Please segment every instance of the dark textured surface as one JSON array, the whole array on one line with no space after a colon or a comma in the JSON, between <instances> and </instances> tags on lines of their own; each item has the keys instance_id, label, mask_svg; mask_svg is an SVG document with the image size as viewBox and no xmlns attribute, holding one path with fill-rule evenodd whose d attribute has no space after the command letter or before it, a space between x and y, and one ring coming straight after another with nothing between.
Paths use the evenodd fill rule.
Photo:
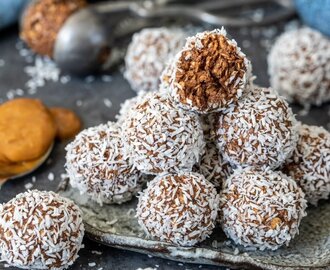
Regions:
<instances>
[{"instance_id":1,"label":"dark textured surface","mask_svg":"<svg viewBox=\"0 0 330 270\"><path fill-rule=\"evenodd\" d=\"M85 127L96 125L113 119L118 110L121 102L130 97L134 96L134 92L130 90L129 86L122 77L121 72L118 70L110 74L113 78L112 82L103 82L99 75L93 83L86 83L82 78L74 78L67 84L49 82L33 96L41 99L49 106L62 106L73 109L82 118ZM160 269L218 269L220 268L186 264L182 265L175 262L154 258L131 252L127 252L101 246L85 239L85 247L80 253L80 257L71 269L111 269L123 269L132 270L149 267L155 268L158 264ZM33 188L45 190L55 190L60 180L60 174L64 172L65 153L64 149L66 142L56 144L48 162L31 175L20 179L10 181L4 185L0 191L0 203L7 201L20 192L26 191L24 185L31 182L32 176L36 177L37 181L33 184ZM24 84L28 80L28 76L24 73L25 61L19 54L15 47L17 39L17 29L10 29L4 32L0 32L0 59L5 60L5 65L0 68L0 99L6 101L6 94L9 89L24 88ZM266 60L267 53L263 45L265 42L264 31L256 28L228 31L241 45L244 40L246 45L243 49L252 61L254 74L258 77L255 83L268 87L268 80ZM329 128L329 104L319 108L313 108L308 115L300 119L309 124L318 124ZM110 99L113 107L107 108L104 103L104 98ZM51 182L47 177L50 172L55 173L55 180ZM82 106L76 106L77 99L82 101ZM101 251L102 255L93 254L94 250ZM95 267L90 267L88 263L96 262ZM294 108L297 113L302 108ZM0 269L4 269L4 264L0 264Z\"/></svg>"}]
</instances>

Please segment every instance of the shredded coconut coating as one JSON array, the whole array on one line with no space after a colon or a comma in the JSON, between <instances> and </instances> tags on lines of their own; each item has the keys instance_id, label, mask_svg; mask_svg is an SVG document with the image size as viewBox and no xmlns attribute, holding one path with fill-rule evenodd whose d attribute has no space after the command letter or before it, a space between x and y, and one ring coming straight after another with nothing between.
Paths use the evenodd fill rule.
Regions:
<instances>
[{"instance_id":1,"label":"shredded coconut coating","mask_svg":"<svg viewBox=\"0 0 330 270\"><path fill-rule=\"evenodd\" d=\"M174 71L175 67L175 57L172 57L168 62L163 71L160 77L160 89L165 89L169 91L170 91L171 85L173 83L173 79L172 75Z\"/></svg>"},{"instance_id":2,"label":"shredded coconut coating","mask_svg":"<svg viewBox=\"0 0 330 270\"><path fill-rule=\"evenodd\" d=\"M247 168L243 169L239 169L229 178L224 182L223 189L220 193L220 223L226 235L236 243L246 247L264 250L266 249L275 250L284 245L288 245L290 241L299 232L298 228L302 218L307 215L305 211L307 204L301 189L294 180L280 172L274 172L269 169L263 170L256 170L252 168Z\"/></svg>"},{"instance_id":3,"label":"shredded coconut coating","mask_svg":"<svg viewBox=\"0 0 330 270\"><path fill-rule=\"evenodd\" d=\"M86 129L76 136L75 140L66 147L67 154L66 157L66 169L70 179L70 184L81 192L81 194L88 194L91 198L99 203L122 203L131 199L137 192L141 190L141 186L143 181L139 173L123 156L123 147L121 129L119 125L109 122L108 124L104 124Z\"/></svg>"},{"instance_id":4,"label":"shredded coconut coating","mask_svg":"<svg viewBox=\"0 0 330 270\"><path fill-rule=\"evenodd\" d=\"M184 44L185 38L184 32L178 29L172 29L163 27L161 28L147 28L133 35L132 41L128 47L127 53L125 59L126 69L123 76L128 80L133 90L137 92L142 91L157 91L160 81L160 77L168 61L181 49Z\"/></svg>"},{"instance_id":5,"label":"shredded coconut coating","mask_svg":"<svg viewBox=\"0 0 330 270\"><path fill-rule=\"evenodd\" d=\"M78 253L81 247L84 234L84 228L81 211L71 200L61 197L57 194L50 192L33 190L18 195L6 204L0 205L0 240L1 260L6 261L9 265L25 269L65 269L72 265L78 257Z\"/></svg>"},{"instance_id":6,"label":"shredded coconut coating","mask_svg":"<svg viewBox=\"0 0 330 270\"><path fill-rule=\"evenodd\" d=\"M185 46L182 51L177 54L175 58L175 63L173 67L169 67L169 71L173 69L173 73L169 81L171 84L171 92L174 99L178 104L182 108L200 113L207 113L219 111L225 108L230 104L235 103L242 95L249 80L251 73L251 64L245 55L237 45L236 41L228 39L226 31L222 28L211 31L205 31L187 39Z\"/></svg>"},{"instance_id":7,"label":"shredded coconut coating","mask_svg":"<svg viewBox=\"0 0 330 270\"><path fill-rule=\"evenodd\" d=\"M218 145L225 159L236 166L248 167L247 166L276 168L282 165L295 149L298 138L297 123L293 114L286 101L270 88L253 88L250 93L236 105L231 106L220 114L218 114L218 118L216 130L218 138Z\"/></svg>"},{"instance_id":8,"label":"shredded coconut coating","mask_svg":"<svg viewBox=\"0 0 330 270\"><path fill-rule=\"evenodd\" d=\"M283 167L283 171L297 181L298 185L302 188L306 196L307 201L315 206L320 199L328 199L330 192L330 133L323 128L322 127L312 126L301 124L299 130L299 138L297 146L292 156L287 161Z\"/></svg>"},{"instance_id":9,"label":"shredded coconut coating","mask_svg":"<svg viewBox=\"0 0 330 270\"><path fill-rule=\"evenodd\" d=\"M139 197L139 201L137 207L137 217L140 225L148 235L158 240L169 242L176 245L185 246L192 246L210 236L215 226L218 211L219 201L219 197L214 186L201 175L197 173L187 172L180 172L176 174L163 174L158 176L152 181L148 183L148 187Z\"/></svg>"},{"instance_id":10,"label":"shredded coconut coating","mask_svg":"<svg viewBox=\"0 0 330 270\"><path fill-rule=\"evenodd\" d=\"M210 142L211 143L216 142L217 138L215 126L217 122L218 117L218 113L209 113L211 114L206 114L200 115L201 125L202 125L204 137L206 142Z\"/></svg>"},{"instance_id":11,"label":"shredded coconut coating","mask_svg":"<svg viewBox=\"0 0 330 270\"><path fill-rule=\"evenodd\" d=\"M209 142L206 145L205 152L201 159L200 163L197 167L197 171L200 173L217 188L221 187L224 180L228 178L233 172L233 167L226 161L223 158L215 143Z\"/></svg>"},{"instance_id":12,"label":"shredded coconut coating","mask_svg":"<svg viewBox=\"0 0 330 270\"><path fill-rule=\"evenodd\" d=\"M137 169L146 174L157 174L165 172L174 172L182 170L191 171L194 164L198 163L203 152L205 144L203 136L203 132L198 115L178 109L168 97L167 93L150 93L131 110L130 114L123 124L123 136L125 148L125 156L129 157L131 163L135 165Z\"/></svg>"},{"instance_id":13,"label":"shredded coconut coating","mask_svg":"<svg viewBox=\"0 0 330 270\"><path fill-rule=\"evenodd\" d=\"M117 123L120 124L122 124L125 120L129 114L131 109L146 96L149 92L141 91L139 91L137 95L137 96L127 99L122 103L121 102L119 113L114 117L117 119Z\"/></svg>"},{"instance_id":14,"label":"shredded coconut coating","mask_svg":"<svg viewBox=\"0 0 330 270\"><path fill-rule=\"evenodd\" d=\"M281 35L275 43L268 57L268 70L271 86L290 101L299 103L306 106L313 105L320 105L330 100L330 40L317 31L306 27L290 31Z\"/></svg>"}]
</instances>

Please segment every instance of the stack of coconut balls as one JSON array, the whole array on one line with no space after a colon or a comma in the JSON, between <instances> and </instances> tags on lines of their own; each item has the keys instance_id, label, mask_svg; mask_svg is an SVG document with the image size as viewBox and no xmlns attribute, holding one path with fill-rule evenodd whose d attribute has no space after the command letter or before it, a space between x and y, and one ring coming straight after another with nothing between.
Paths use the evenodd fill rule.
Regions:
<instances>
[{"instance_id":1,"label":"stack of coconut balls","mask_svg":"<svg viewBox=\"0 0 330 270\"><path fill-rule=\"evenodd\" d=\"M226 235L236 243L250 248L274 250L288 243L297 234L301 220L306 214L307 201L316 205L319 200L328 198L330 191L330 134L322 128L304 125L297 122L287 102L273 89L254 86L251 79L252 75L250 62L234 40L229 39L225 30L215 29L187 38L185 44L167 64L160 80L156 77L157 91L139 92L138 96L124 103L117 123L111 122L84 130L67 147L66 166L72 186L99 203L125 203L139 193L136 215L141 226L149 237L181 246L192 246L204 240L212 234L218 222ZM156 50L151 40L156 40L158 45L168 42L170 29L146 29L136 35L134 40L140 40L139 35L150 37L138 49L146 55L130 59L130 61L143 61L126 67L144 66L150 50L153 58L159 53L162 59L167 59L163 54L171 55L174 51L167 51L168 47ZM133 74L134 70L127 70L125 74ZM165 31L166 35L160 35L159 31ZM143 76L139 76L137 80L144 80ZM134 85L145 85L140 81ZM150 77L145 79L150 82Z\"/></svg>"},{"instance_id":2,"label":"stack of coconut balls","mask_svg":"<svg viewBox=\"0 0 330 270\"><path fill-rule=\"evenodd\" d=\"M271 50L268 57L268 71L270 78L270 85L274 88L290 102L298 103L308 108L312 105L318 106L330 101L330 42L329 38L323 35L318 31L305 26L301 28L289 31L282 34L277 40Z\"/></svg>"}]
</instances>

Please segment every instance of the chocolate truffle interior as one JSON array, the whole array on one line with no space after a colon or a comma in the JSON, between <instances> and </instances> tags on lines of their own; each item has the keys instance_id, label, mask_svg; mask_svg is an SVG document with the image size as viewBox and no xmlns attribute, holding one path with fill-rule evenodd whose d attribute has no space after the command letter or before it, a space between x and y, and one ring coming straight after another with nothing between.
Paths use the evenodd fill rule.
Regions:
<instances>
[{"instance_id":1,"label":"chocolate truffle interior","mask_svg":"<svg viewBox=\"0 0 330 270\"><path fill-rule=\"evenodd\" d=\"M228 40L225 36L217 34L210 34L201 39L201 44L196 42L192 44L192 48L183 52L177 64L177 71L174 78L179 85L178 95L179 94L181 103L188 103L187 100L191 101L193 105L201 109L206 109L211 104L225 104L227 100L236 99L236 95L239 87L239 83L243 77L246 71L246 67L244 63L244 58L238 54L236 46L228 42Z\"/></svg>"}]
</instances>

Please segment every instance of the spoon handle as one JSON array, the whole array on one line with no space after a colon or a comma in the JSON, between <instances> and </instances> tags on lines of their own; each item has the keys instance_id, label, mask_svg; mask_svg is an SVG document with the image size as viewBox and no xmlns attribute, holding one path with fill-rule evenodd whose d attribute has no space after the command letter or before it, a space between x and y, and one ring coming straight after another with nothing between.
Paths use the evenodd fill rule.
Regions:
<instances>
[{"instance_id":1,"label":"spoon handle","mask_svg":"<svg viewBox=\"0 0 330 270\"><path fill-rule=\"evenodd\" d=\"M135 3L130 6L130 11L136 16L147 19L154 19L162 17L184 17L188 19L213 25L218 27L223 26L230 26L235 27L259 25L264 25L280 21L280 20L288 18L294 15L295 11L292 5L288 4L286 5L282 4L280 10L270 15L265 16L262 20L258 21L252 19L246 18L231 17L214 13L214 11L221 11L225 9L237 7L245 2L241 0L233 0L231 1L211 1L210 3L206 2L196 6L179 5L167 6L160 6L151 8L147 8L142 5ZM262 0L249 0L248 2L255 4L264 4L269 2ZM270 2L281 4L282 1L276 0L271 0Z\"/></svg>"},{"instance_id":2,"label":"spoon handle","mask_svg":"<svg viewBox=\"0 0 330 270\"><path fill-rule=\"evenodd\" d=\"M91 5L87 8L90 8L102 15L102 14L107 15L114 13L117 14L122 12L126 12L125 13L130 11L132 4L132 2L126 1L121 1L119 2L103 2Z\"/></svg>"},{"instance_id":3,"label":"spoon handle","mask_svg":"<svg viewBox=\"0 0 330 270\"><path fill-rule=\"evenodd\" d=\"M108 2L104 2L92 5L89 8L101 15L122 14L126 16L129 15L134 15L146 19L169 18L184 17L196 21L210 24L216 26L233 26L235 27L257 25L263 25L276 22L289 17L295 14L295 11L293 7L292 0L288 1L278 0L244 0L210 1L206 1L195 5L183 4L176 5L174 1L168 0L150 2L146 1L140 1L136 2L130 1ZM232 8L237 8L244 4L269 4L271 2L281 6L280 10L272 14L267 16L258 22L248 18L240 18L221 15L214 13L214 11L221 11Z\"/></svg>"}]
</instances>

